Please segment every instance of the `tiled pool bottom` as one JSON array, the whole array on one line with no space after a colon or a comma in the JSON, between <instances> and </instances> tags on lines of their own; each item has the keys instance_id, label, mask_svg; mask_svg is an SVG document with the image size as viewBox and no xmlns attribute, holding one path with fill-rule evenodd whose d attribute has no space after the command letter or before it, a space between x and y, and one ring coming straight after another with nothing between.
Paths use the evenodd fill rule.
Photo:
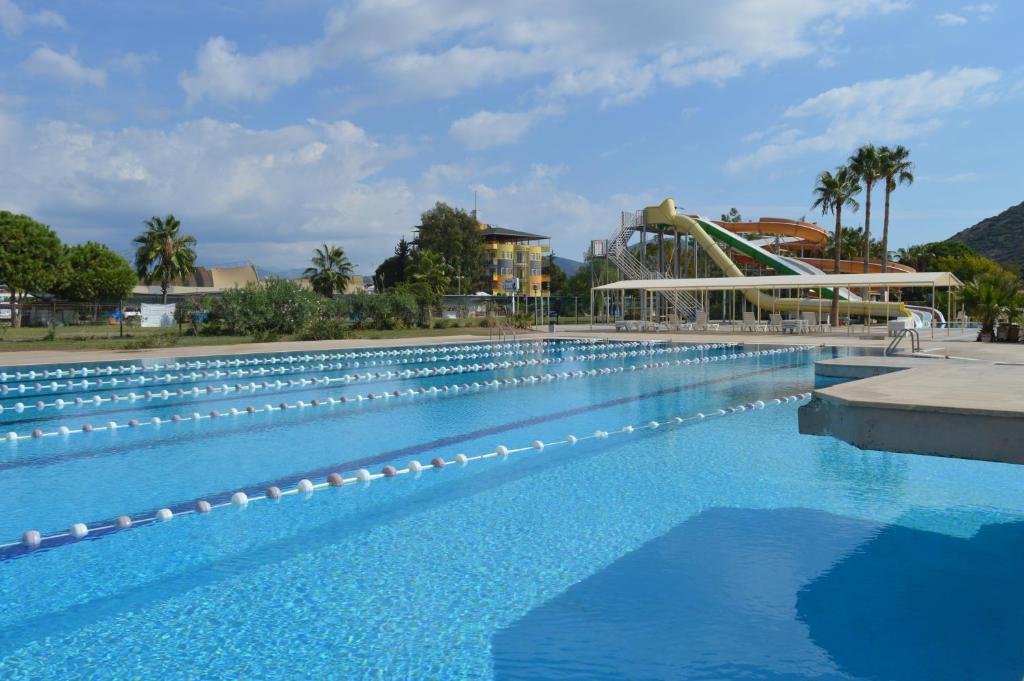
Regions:
<instances>
[{"instance_id":1,"label":"tiled pool bottom","mask_svg":"<svg viewBox=\"0 0 1024 681\"><path fill-rule=\"evenodd\" d=\"M793 404L601 440L386 481L172 521L0 562L0 585L6 601L0 616L0 677L29 678L651 679L671 678L982 679L1019 678L1022 667L1021 589L1014 577L1023 569L1021 473L1010 466L859 451L828 439L797 436ZM813 381L808 361L762 375L736 365L736 381L695 392L668 393L501 433L500 441L512 447L573 432L584 433L793 391ZM550 413L564 399L569 384L539 386L536 397ZM494 436L463 444L470 453L494 447ZM521 420L507 413L481 417L491 425ZM638 385L611 376L616 392L637 391ZM459 409L482 408L489 397L465 401ZM598 402L604 395L594 384L583 397Z\"/></svg>"}]
</instances>

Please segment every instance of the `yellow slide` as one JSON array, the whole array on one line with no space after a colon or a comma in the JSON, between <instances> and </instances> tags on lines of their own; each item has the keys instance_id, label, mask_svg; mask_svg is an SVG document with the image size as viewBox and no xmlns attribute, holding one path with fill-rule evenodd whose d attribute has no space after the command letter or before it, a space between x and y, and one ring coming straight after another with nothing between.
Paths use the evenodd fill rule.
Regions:
<instances>
[{"instance_id":1,"label":"yellow slide","mask_svg":"<svg viewBox=\"0 0 1024 681\"><path fill-rule=\"evenodd\" d=\"M650 225L669 225L692 236L711 258L723 271L728 277L740 277L744 276L739 268L697 222L688 216L676 214L674 199L668 198L659 205L644 208L644 223ZM744 294L748 301L764 310L780 312L793 312L830 311L832 303L830 299L804 298L779 298L764 294L756 290L745 290ZM901 303L842 300L838 302L840 314L848 315L883 317L911 317L912 313Z\"/></svg>"}]
</instances>

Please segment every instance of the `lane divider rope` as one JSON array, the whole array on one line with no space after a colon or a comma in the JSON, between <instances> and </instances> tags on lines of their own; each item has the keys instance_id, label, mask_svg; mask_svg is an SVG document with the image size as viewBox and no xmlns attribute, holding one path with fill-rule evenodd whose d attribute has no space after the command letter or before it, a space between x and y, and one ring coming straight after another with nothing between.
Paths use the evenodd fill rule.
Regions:
<instances>
[{"instance_id":1,"label":"lane divider rope","mask_svg":"<svg viewBox=\"0 0 1024 681\"><path fill-rule=\"evenodd\" d=\"M420 355L429 357L440 353L460 350L473 351L483 348L512 349L556 344L568 346L595 342L590 339L543 339L543 340L496 343L483 341L463 345L441 344L400 349L355 351L328 353L288 353L262 354L257 357L239 358L232 360L198 360L185 362L157 363L147 365L133 364L106 365L102 367L82 366L68 369L16 371L12 373L0 370L0 381L16 380L81 375L105 375L152 372L169 369L238 366L303 362L316 360L357 359L375 357ZM666 341L619 341L613 339L605 342L616 343L657 343Z\"/></svg>"},{"instance_id":2,"label":"lane divider rope","mask_svg":"<svg viewBox=\"0 0 1024 681\"><path fill-rule=\"evenodd\" d=\"M618 351L533 359L445 366L433 368L408 369L400 371L373 372L295 379L256 382L217 385L197 386L188 389L180 388L176 390L147 390L141 394L130 392L125 394L95 395L65 399L60 397L50 403L43 400L28 404L22 402L6 405L0 403L0 415L9 410L19 414L29 410L41 411L48 408L62 409L68 406L86 407L97 406L110 402L160 399L165 400L178 397L192 397L207 394L279 389L311 385L329 385L333 383L349 383L355 381L376 381L403 380L513 368L544 365L551 365L576 361L590 361L670 354L735 347L731 344L714 344L705 346L674 346L649 350Z\"/></svg>"},{"instance_id":3,"label":"lane divider rope","mask_svg":"<svg viewBox=\"0 0 1024 681\"><path fill-rule=\"evenodd\" d=\"M537 376L518 377L479 382L447 385L439 387L386 391L364 395L329 397L323 399L299 400L294 403L282 402L275 407L269 404L259 407L249 405L241 409L233 407L225 411L212 410L205 415L197 411L187 415L175 414L168 418L153 417L147 420L131 419L124 423L113 421L98 426L88 423L79 428L71 428L63 425L52 431L47 431L37 428L27 435L11 430L0 439L12 444L22 440L151 426L159 426L169 423L194 422L221 417L272 412L281 410L298 409L397 397L412 397L423 394L454 393L465 390L511 386L539 382L601 375L674 366L695 365L757 357L808 351L812 349L808 345L774 349L645 364L544 374Z\"/></svg>"},{"instance_id":4,"label":"lane divider rope","mask_svg":"<svg viewBox=\"0 0 1024 681\"><path fill-rule=\"evenodd\" d=\"M597 430L589 435L577 436L570 434L559 440L548 442L534 440L527 446L515 448L499 445L492 451L474 455L458 454L449 460L442 456L433 457L427 465L413 459L403 469L387 464L376 474L363 467L347 477L339 473L331 473L320 483L304 478L287 487L271 486L261 494L249 496L243 491L236 491L227 502L212 504L203 498L195 501L192 508L175 513L169 508L161 508L152 515L135 518L124 514L113 520L94 524L74 523L64 532L45 535L34 529L26 530L19 541L0 544L0 552L14 548L31 550L69 538L79 540L96 533L127 529L137 526L169 521L175 517L196 513L202 514L226 507L244 507L251 503L297 495L309 496L320 490L360 484L367 485L379 479L410 475L415 478L428 470L441 470L450 465L466 465L473 462L499 458L506 459L511 455L529 451L542 451L562 445L573 446L588 440L602 440L614 436L694 423L744 412L761 410L769 406L795 403L811 398L811 391L797 394L752 402L718 409L708 413L699 412L687 417L678 416L659 420L652 419L641 425L628 425L613 431Z\"/></svg>"},{"instance_id":5,"label":"lane divider rope","mask_svg":"<svg viewBox=\"0 0 1024 681\"><path fill-rule=\"evenodd\" d=\"M435 363L443 361L520 356L530 354L546 354L556 351L547 348L539 347L492 352L474 352L439 355L426 359L405 359L361 362L334 362L327 364L321 362L317 364L269 368L240 369L224 371L217 369L199 372L194 369L188 373L145 375L122 377L101 378L91 381L85 378L80 381L69 380L65 382L34 383L0 384L0 394L36 392L76 391L80 389L99 388L110 386L155 383L201 382L205 379L230 377L239 378L259 376L290 375L327 371L413 364ZM595 342L573 346L573 350L594 348L623 347L605 342ZM640 343L628 343L629 348Z\"/></svg>"}]
</instances>

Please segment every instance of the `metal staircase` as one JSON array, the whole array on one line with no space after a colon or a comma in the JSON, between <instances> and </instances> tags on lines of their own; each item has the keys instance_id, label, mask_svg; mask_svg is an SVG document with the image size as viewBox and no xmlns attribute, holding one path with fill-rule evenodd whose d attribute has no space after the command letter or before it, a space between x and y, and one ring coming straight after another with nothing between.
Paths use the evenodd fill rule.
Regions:
<instances>
[{"instance_id":1,"label":"metal staircase","mask_svg":"<svg viewBox=\"0 0 1024 681\"><path fill-rule=\"evenodd\" d=\"M633 280L664 279L673 278L669 275L649 268L635 256L629 247L629 242L634 233L643 225L643 210L633 213L623 213L620 226L608 241L607 256L626 279ZM670 315L678 321L683 321L695 318L698 311L702 310L702 306L696 298L684 291L658 291L658 295L667 302Z\"/></svg>"}]
</instances>

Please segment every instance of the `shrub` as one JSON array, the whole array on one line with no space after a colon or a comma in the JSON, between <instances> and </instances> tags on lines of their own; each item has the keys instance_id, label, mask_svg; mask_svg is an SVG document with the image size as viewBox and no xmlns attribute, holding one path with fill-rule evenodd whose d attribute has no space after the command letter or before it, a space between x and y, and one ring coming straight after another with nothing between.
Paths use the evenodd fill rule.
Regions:
<instances>
[{"instance_id":1,"label":"shrub","mask_svg":"<svg viewBox=\"0 0 1024 681\"><path fill-rule=\"evenodd\" d=\"M420 316L420 309L414 297L406 292L396 291L390 291L380 294L352 294L341 299L339 308L341 312L355 322L356 327L378 329L384 330L402 328L413 325Z\"/></svg>"},{"instance_id":2,"label":"shrub","mask_svg":"<svg viewBox=\"0 0 1024 681\"><path fill-rule=\"evenodd\" d=\"M254 343L264 343L275 342L280 339L280 334L272 330L258 330L253 332L252 337Z\"/></svg>"},{"instance_id":3,"label":"shrub","mask_svg":"<svg viewBox=\"0 0 1024 681\"><path fill-rule=\"evenodd\" d=\"M226 291L211 306L210 332L244 335L266 338L272 335L294 334L311 322L336 314L337 307L333 302L294 282L283 280L271 279L259 284L249 284L243 288Z\"/></svg>"},{"instance_id":4,"label":"shrub","mask_svg":"<svg viewBox=\"0 0 1024 681\"><path fill-rule=\"evenodd\" d=\"M510 321L515 328L524 329L532 327L534 323L534 316L528 312L520 311L513 315Z\"/></svg>"},{"instance_id":5,"label":"shrub","mask_svg":"<svg viewBox=\"0 0 1024 681\"><path fill-rule=\"evenodd\" d=\"M299 335L299 340L332 340L344 338L348 336L348 325L343 320L335 318L328 319L319 319L311 322L304 327Z\"/></svg>"}]
</instances>

